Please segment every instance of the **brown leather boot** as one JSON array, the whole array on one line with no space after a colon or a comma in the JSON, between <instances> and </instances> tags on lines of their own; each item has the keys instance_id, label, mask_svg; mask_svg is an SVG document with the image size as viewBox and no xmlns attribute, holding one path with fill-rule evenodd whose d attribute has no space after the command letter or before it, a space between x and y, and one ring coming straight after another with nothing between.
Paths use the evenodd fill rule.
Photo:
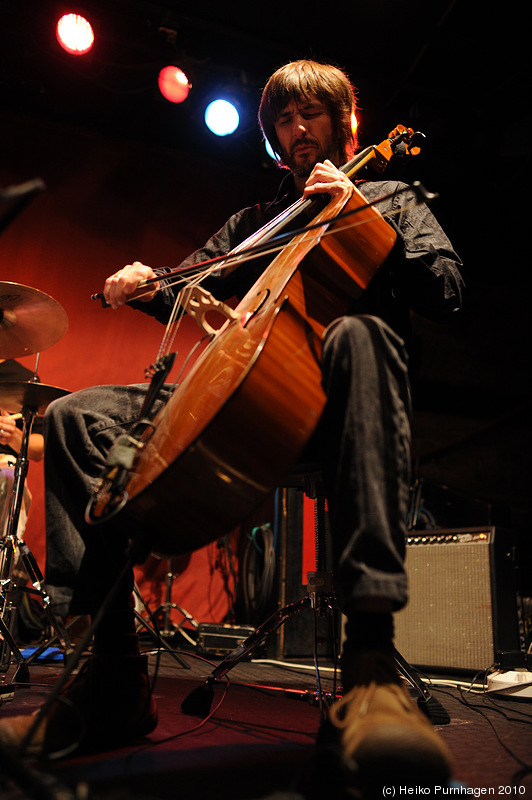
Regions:
<instances>
[{"instance_id":1,"label":"brown leather boot","mask_svg":"<svg viewBox=\"0 0 532 800\"><path fill-rule=\"evenodd\" d=\"M143 656L111 658L99 656L90 659L52 705L38 725L24 749L25 754L39 757L58 758L66 756L81 748L103 750L122 745L141 738L154 730L158 720L156 704L152 696L147 669L147 658ZM33 715L6 717L0 720L0 743L9 748L19 750L35 722L36 711Z\"/></svg>"},{"instance_id":2,"label":"brown leather boot","mask_svg":"<svg viewBox=\"0 0 532 800\"><path fill-rule=\"evenodd\" d=\"M387 787L423 787L446 786L451 776L451 763L450 754L429 720L412 700L405 684L395 671L388 674L389 656L383 660L382 654L364 654L364 670L354 670L354 681L347 676L348 691L330 710L329 721L340 737L343 760L358 789L364 797L382 796ZM374 680L363 679L360 672L371 673L371 661L375 659ZM342 664L342 673L350 670Z\"/></svg>"}]
</instances>

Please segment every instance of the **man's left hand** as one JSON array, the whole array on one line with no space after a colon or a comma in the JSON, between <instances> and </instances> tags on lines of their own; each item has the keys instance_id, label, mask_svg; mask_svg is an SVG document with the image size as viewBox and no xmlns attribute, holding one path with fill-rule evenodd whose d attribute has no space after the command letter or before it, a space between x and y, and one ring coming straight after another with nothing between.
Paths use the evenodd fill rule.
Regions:
<instances>
[{"instance_id":1,"label":"man's left hand","mask_svg":"<svg viewBox=\"0 0 532 800\"><path fill-rule=\"evenodd\" d=\"M303 197L308 197L318 194L328 194L332 197L344 196L347 202L353 191L353 185L347 175L339 170L329 159L316 164L306 182Z\"/></svg>"}]
</instances>

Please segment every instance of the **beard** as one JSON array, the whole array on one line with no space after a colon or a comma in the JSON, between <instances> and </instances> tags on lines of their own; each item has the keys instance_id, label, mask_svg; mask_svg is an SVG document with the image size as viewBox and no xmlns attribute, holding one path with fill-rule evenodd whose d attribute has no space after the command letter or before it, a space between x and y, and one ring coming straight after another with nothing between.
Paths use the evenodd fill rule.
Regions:
<instances>
[{"instance_id":1,"label":"beard","mask_svg":"<svg viewBox=\"0 0 532 800\"><path fill-rule=\"evenodd\" d=\"M337 142L331 137L322 144L317 140L311 137L303 137L294 143L289 151L282 149L281 155L283 164L288 167L295 177L304 179L308 178L316 164L327 159L338 166L338 149ZM308 146L308 150L304 152L296 152L303 146Z\"/></svg>"}]
</instances>

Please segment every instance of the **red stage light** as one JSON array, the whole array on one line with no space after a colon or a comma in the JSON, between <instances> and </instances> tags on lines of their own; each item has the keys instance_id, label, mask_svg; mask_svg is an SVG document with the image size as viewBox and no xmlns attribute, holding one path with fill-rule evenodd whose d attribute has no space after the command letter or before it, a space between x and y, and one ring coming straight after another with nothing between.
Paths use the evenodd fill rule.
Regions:
<instances>
[{"instance_id":1,"label":"red stage light","mask_svg":"<svg viewBox=\"0 0 532 800\"><path fill-rule=\"evenodd\" d=\"M67 52L74 55L84 55L92 48L94 41L94 33L90 22L81 15L70 13L62 16L59 20L56 27L56 37L61 47Z\"/></svg>"},{"instance_id":2,"label":"red stage light","mask_svg":"<svg viewBox=\"0 0 532 800\"><path fill-rule=\"evenodd\" d=\"M187 97L189 93L190 87L188 79L184 72L178 67L169 65L163 68L160 72L158 78L158 84L161 94L169 101L175 103L183 102Z\"/></svg>"}]
</instances>

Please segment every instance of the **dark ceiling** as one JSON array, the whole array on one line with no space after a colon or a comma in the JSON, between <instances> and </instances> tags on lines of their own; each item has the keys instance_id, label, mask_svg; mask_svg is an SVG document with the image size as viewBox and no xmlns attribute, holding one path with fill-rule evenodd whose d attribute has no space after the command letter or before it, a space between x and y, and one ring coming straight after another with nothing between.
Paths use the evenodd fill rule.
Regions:
<instances>
[{"instance_id":1,"label":"dark ceiling","mask_svg":"<svg viewBox=\"0 0 532 800\"><path fill-rule=\"evenodd\" d=\"M263 3L202 1L196 4L131 0L83 0L76 8L90 17L98 37L92 52L82 58L67 55L55 42L55 22L61 11L73 9L65 3L39 0L0 0L0 75L1 111L18 111L28 116L80 125L96 131L235 162L244 168L257 168L266 161L256 122L256 111L262 86L275 68L289 60L306 56L339 64L348 72L358 90L361 144L366 145L381 140L398 122L426 133L426 144L415 175L448 201L447 218L463 214L454 188L466 173L478 191L485 191L486 164L497 166L499 189L508 189L503 173L518 153L517 133L524 113L521 98L524 75L516 58L521 52L517 39L519 21L495 8L473 10L469 0L354 0L350 3L280 2ZM240 101L244 120L236 136L222 140L212 136L203 125L203 111L213 91L231 89ZM155 84L158 70L170 61L183 66L193 83L189 98L180 106L163 101Z\"/></svg>"},{"instance_id":2,"label":"dark ceiling","mask_svg":"<svg viewBox=\"0 0 532 800\"><path fill-rule=\"evenodd\" d=\"M194 4L132 0L84 0L76 8L90 17L98 37L92 52L81 59L64 53L55 42L55 23L60 11L73 9L65 3L39 0L0 0L0 111L15 111L44 120L63 121L104 133L235 162L246 169L259 167L265 160L255 117L262 86L275 68L289 60L308 56L343 66L358 89L361 144L379 141L399 122L427 134L423 157L416 166L417 176L450 201L448 215L463 215L454 188L466 173L478 191L485 191L486 165L497 164L498 189L507 189L506 166L523 155L517 140L529 103L523 108L522 96L525 73L520 67L519 20L509 14L502 15L494 5L473 9L469 0L354 0L350 3L280 2L265 3L204 1ZM213 90L231 89L242 103L243 123L236 136L222 140L212 136L203 125L203 111ZM180 106L163 101L155 84L159 69L170 61L183 66L193 83L189 98Z\"/></svg>"},{"instance_id":3,"label":"dark ceiling","mask_svg":"<svg viewBox=\"0 0 532 800\"><path fill-rule=\"evenodd\" d=\"M201 117L207 96L216 88L229 87L242 98L247 115L239 136L233 138L240 158L261 148L254 117L261 88L272 71L287 60L309 56L345 67L360 92L362 138L382 137L399 121L429 133L429 148L440 148L447 136L464 138L487 124L495 91L499 94L512 75L501 74L490 53L490 41L500 20L473 16L468 0L412 0L404 4L391 0L355 0L337 4L284 2L256 3L204 1L197 4L127 0L83 0L79 7L91 18L98 38L92 52L84 58L71 57L58 48L54 32L55 19L66 4L36 0L0 2L2 106L51 117L174 147L218 147L204 130ZM156 72L170 60L184 66L194 87L182 107L162 101L156 88ZM224 141L224 152L230 156L231 146Z\"/></svg>"}]
</instances>

